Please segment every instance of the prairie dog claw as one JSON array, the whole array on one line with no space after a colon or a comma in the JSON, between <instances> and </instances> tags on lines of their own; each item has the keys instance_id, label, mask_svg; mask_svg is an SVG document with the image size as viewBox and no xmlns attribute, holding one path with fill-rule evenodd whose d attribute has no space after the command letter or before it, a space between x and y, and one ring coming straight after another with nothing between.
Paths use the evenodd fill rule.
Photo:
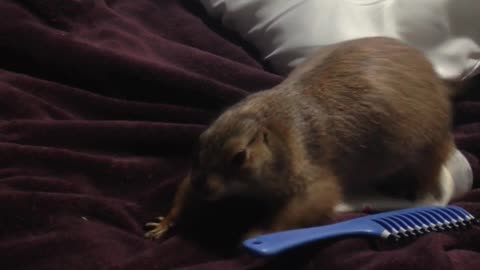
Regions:
<instances>
[{"instance_id":1,"label":"prairie dog claw","mask_svg":"<svg viewBox=\"0 0 480 270\"><path fill-rule=\"evenodd\" d=\"M145 233L144 236L145 237L149 239L157 239L159 238L167 232L173 226L173 222L169 221L170 220L165 218L161 216L156 218L159 222L149 222L144 225L148 227L153 227L153 228Z\"/></svg>"},{"instance_id":2,"label":"prairie dog claw","mask_svg":"<svg viewBox=\"0 0 480 270\"><path fill-rule=\"evenodd\" d=\"M155 227L159 225L159 223L164 220L164 217L163 216L159 216L159 217L154 218L160 222L158 222L149 222L144 225L147 227Z\"/></svg>"}]
</instances>

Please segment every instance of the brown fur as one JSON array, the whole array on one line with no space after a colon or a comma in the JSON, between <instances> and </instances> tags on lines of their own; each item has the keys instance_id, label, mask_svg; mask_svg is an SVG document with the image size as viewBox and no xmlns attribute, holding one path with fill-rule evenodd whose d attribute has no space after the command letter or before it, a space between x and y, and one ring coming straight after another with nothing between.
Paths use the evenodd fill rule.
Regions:
<instances>
[{"instance_id":1,"label":"brown fur","mask_svg":"<svg viewBox=\"0 0 480 270\"><path fill-rule=\"evenodd\" d=\"M420 200L428 196L439 197L438 180L439 170L452 148L450 105L446 87L436 75L430 63L421 53L398 41L387 38L364 38L337 44L321 50L291 73L286 80L274 88L251 95L222 114L200 137L198 157L194 161L191 177L186 178L180 187L172 210L165 220L146 236L155 238L160 236L182 213L186 200L194 197L199 200L220 201L231 196L262 197L277 206L272 211L269 222L252 225L249 235L315 225L326 221L333 213L333 208L341 199L343 190L375 185L379 180L400 172L408 172L415 180L416 199Z\"/></svg>"}]
</instances>

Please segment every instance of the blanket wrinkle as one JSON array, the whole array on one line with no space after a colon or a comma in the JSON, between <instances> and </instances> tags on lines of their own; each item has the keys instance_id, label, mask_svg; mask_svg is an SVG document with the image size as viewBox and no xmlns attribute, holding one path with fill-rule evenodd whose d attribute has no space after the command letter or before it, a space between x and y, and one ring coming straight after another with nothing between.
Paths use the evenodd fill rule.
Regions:
<instances>
[{"instance_id":1,"label":"blanket wrinkle","mask_svg":"<svg viewBox=\"0 0 480 270\"><path fill-rule=\"evenodd\" d=\"M150 269L325 269L456 269L477 270L480 265L480 227L446 234L432 233L404 246L391 247L385 243L358 238L329 241L302 248L273 260L257 258L241 250L233 254L214 251L176 234L154 241L144 239L145 223L169 210L177 185L188 173L192 145L208 124L226 108L250 93L270 88L281 82L283 78L266 70L258 60L255 50L218 22L209 18L198 1L176 0L84 0L66 1L0 0L0 167L0 266L1 270L112 269L127 270ZM480 78L472 84L472 91L454 101L455 118L454 134L458 146L470 163L474 174L475 189L452 202L480 216L479 164L480 148ZM338 220L350 219L356 215L345 215Z\"/></svg>"}]
</instances>

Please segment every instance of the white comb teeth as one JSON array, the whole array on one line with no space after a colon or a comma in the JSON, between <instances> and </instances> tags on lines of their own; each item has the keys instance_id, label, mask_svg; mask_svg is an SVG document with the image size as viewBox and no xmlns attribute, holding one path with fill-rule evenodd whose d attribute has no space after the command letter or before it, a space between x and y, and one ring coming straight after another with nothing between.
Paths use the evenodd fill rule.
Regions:
<instances>
[{"instance_id":1,"label":"white comb teeth","mask_svg":"<svg viewBox=\"0 0 480 270\"><path fill-rule=\"evenodd\" d=\"M447 207L437 208L425 208L420 211L414 211L401 213L394 215L385 216L373 219L373 221L384 227L388 233L384 236L397 240L405 238L414 237L421 235L427 232L436 231L456 230L468 227L474 223L480 223L469 213L460 207L452 206Z\"/></svg>"}]
</instances>

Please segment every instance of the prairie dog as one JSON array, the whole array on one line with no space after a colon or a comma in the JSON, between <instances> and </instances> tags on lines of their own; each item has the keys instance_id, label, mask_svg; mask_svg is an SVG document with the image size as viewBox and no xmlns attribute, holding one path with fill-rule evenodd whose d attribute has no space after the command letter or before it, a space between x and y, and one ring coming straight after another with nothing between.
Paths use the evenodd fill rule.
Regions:
<instances>
[{"instance_id":1,"label":"prairie dog","mask_svg":"<svg viewBox=\"0 0 480 270\"><path fill-rule=\"evenodd\" d=\"M180 185L171 210L161 222L146 224L154 227L145 235L150 238L158 238L170 228L189 208L201 202L220 202L233 198L247 202L255 201L258 208L264 208L266 219L260 221L252 220L244 237L300 227L319 225L331 218L346 191L372 186L385 181L392 186L404 186L408 181L413 183L413 204L447 204L440 179L443 164L454 147L451 132L451 107L446 85L438 78L432 66L422 53L399 41L390 38L374 37L342 42L320 50L296 69L281 83L274 88L250 95L221 114L199 138L199 147L193 160L191 172ZM251 212L257 209L244 209Z\"/></svg>"}]
</instances>

